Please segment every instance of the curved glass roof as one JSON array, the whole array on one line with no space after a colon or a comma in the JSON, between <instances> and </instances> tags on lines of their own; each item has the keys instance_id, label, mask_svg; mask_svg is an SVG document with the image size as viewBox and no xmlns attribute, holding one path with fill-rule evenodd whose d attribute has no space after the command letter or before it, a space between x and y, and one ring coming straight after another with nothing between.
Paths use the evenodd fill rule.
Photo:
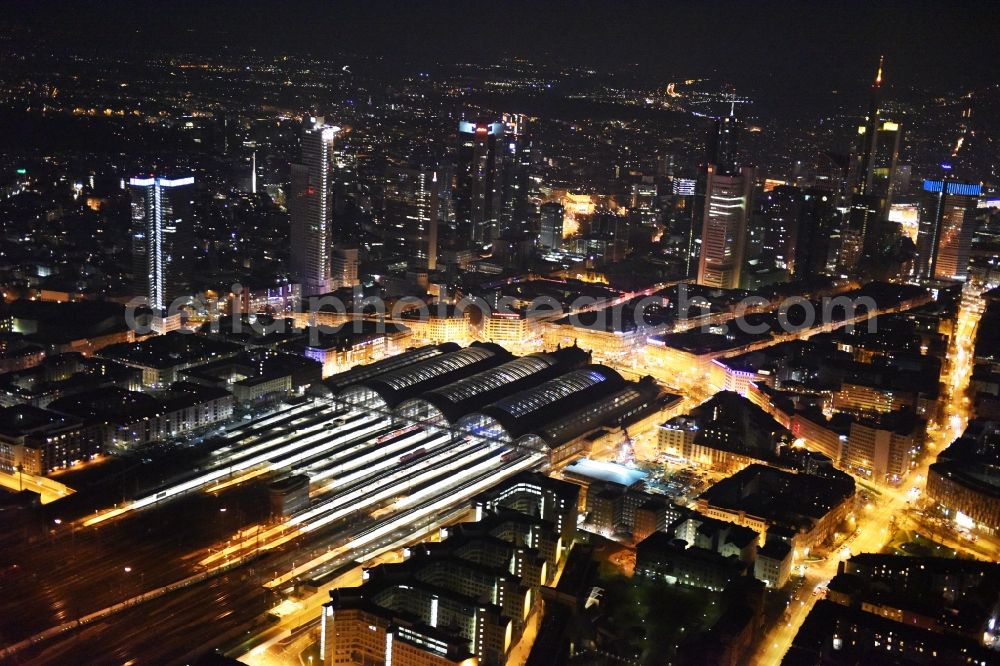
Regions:
<instances>
[{"instance_id":1,"label":"curved glass roof","mask_svg":"<svg viewBox=\"0 0 1000 666\"><path fill-rule=\"evenodd\" d=\"M575 370L548 381L534 388L495 402L492 406L515 418L519 418L577 392L584 390L607 380L607 376L593 367Z\"/></svg>"},{"instance_id":2,"label":"curved glass roof","mask_svg":"<svg viewBox=\"0 0 1000 666\"><path fill-rule=\"evenodd\" d=\"M455 404L520 381L549 368L554 364L553 360L541 355L532 355L513 360L437 389L433 393Z\"/></svg>"},{"instance_id":3,"label":"curved glass roof","mask_svg":"<svg viewBox=\"0 0 1000 666\"><path fill-rule=\"evenodd\" d=\"M595 422L605 422L634 406L640 404L646 399L654 396L648 396L634 386L628 386L623 389L599 399L588 405L586 410L571 413L547 425L541 432L547 442L551 444L558 444L577 436L590 429Z\"/></svg>"},{"instance_id":4,"label":"curved glass roof","mask_svg":"<svg viewBox=\"0 0 1000 666\"><path fill-rule=\"evenodd\" d=\"M466 367L478 362L486 360L496 355L494 350L486 346L473 346L442 355L420 363L387 373L377 379L395 391L402 391L417 384Z\"/></svg>"},{"instance_id":5,"label":"curved glass roof","mask_svg":"<svg viewBox=\"0 0 1000 666\"><path fill-rule=\"evenodd\" d=\"M445 343L440 345L431 345L407 351L397 355L372 363L356 366L344 372L332 376L322 382L327 386L334 389L346 387L381 375L399 371L404 368L439 357L460 348L456 343Z\"/></svg>"}]
</instances>

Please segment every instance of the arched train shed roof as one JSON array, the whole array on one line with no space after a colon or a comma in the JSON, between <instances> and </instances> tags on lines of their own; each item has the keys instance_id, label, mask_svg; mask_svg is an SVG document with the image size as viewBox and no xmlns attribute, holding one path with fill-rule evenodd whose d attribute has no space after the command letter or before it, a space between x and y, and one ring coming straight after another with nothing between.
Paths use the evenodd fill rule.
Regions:
<instances>
[{"instance_id":1,"label":"arched train shed roof","mask_svg":"<svg viewBox=\"0 0 1000 666\"><path fill-rule=\"evenodd\" d=\"M500 424L512 440L532 432L536 432L547 424L570 412L595 401L624 387L627 383L618 373L609 367L598 365L589 365L561 375L532 388L514 394L493 403L466 418L475 419L479 414L493 419Z\"/></svg>"},{"instance_id":2,"label":"arched train shed roof","mask_svg":"<svg viewBox=\"0 0 1000 666\"><path fill-rule=\"evenodd\" d=\"M452 425L462 416L475 412L492 403L520 391L530 388L571 370L581 367L589 362L590 355L582 350L572 347L548 352L540 352L517 358L436 389L426 392L420 396L410 400L400 407L419 406L417 401L422 401L442 415Z\"/></svg>"},{"instance_id":3,"label":"arched train shed roof","mask_svg":"<svg viewBox=\"0 0 1000 666\"><path fill-rule=\"evenodd\" d=\"M323 389L316 393L322 395L336 394L349 387L385 374L394 371L462 349L457 343L449 342L435 345L429 345L412 349L379 361L356 366L346 371L335 374L322 381L321 385Z\"/></svg>"},{"instance_id":4,"label":"arched train shed roof","mask_svg":"<svg viewBox=\"0 0 1000 666\"><path fill-rule=\"evenodd\" d=\"M484 370L497 366L512 358L511 353L498 345L491 343L474 343L468 347L450 352L382 374L345 389L339 397L351 402L352 397L370 392L376 394L387 408L394 408L407 399L452 383Z\"/></svg>"}]
</instances>

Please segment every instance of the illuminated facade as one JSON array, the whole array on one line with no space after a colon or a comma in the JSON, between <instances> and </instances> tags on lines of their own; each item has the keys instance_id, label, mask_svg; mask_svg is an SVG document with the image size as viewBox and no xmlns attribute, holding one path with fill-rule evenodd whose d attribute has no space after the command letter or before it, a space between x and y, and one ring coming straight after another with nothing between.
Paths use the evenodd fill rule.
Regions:
<instances>
[{"instance_id":1,"label":"illuminated facade","mask_svg":"<svg viewBox=\"0 0 1000 666\"><path fill-rule=\"evenodd\" d=\"M539 539L535 546L550 565L537 577L544 584L551 583L556 573L556 566L568 553L576 532L578 503L580 499L580 486L575 483L557 480L540 473L528 472L513 478L502 485L477 497L475 502L478 509L496 512L507 509L538 517L553 524L560 538L554 544L548 539Z\"/></svg>"},{"instance_id":2,"label":"illuminated facade","mask_svg":"<svg viewBox=\"0 0 1000 666\"><path fill-rule=\"evenodd\" d=\"M767 264L784 270L790 274L794 272L795 268L799 228L804 200L802 192L796 187L781 184L763 196L760 205L760 224L758 230L758 246L757 251L759 259Z\"/></svg>"},{"instance_id":3,"label":"illuminated facade","mask_svg":"<svg viewBox=\"0 0 1000 666\"><path fill-rule=\"evenodd\" d=\"M477 243L488 243L497 236L501 209L502 188L504 125L499 122L475 122L461 121L459 125L459 144L456 179L455 208L456 222L469 226L472 242Z\"/></svg>"},{"instance_id":4,"label":"illuminated facade","mask_svg":"<svg viewBox=\"0 0 1000 666\"><path fill-rule=\"evenodd\" d=\"M325 378L359 364L369 363L380 360L386 356L387 350L387 339L385 334L374 333L355 336L349 339L341 339L331 340L324 344L318 341L316 345L307 346L304 351L304 356L316 361L322 365L322 374Z\"/></svg>"},{"instance_id":5,"label":"illuminated facade","mask_svg":"<svg viewBox=\"0 0 1000 666\"><path fill-rule=\"evenodd\" d=\"M333 248L331 256L331 285L334 289L358 286L359 253L357 248L339 246Z\"/></svg>"},{"instance_id":6,"label":"illuminated facade","mask_svg":"<svg viewBox=\"0 0 1000 666\"><path fill-rule=\"evenodd\" d=\"M711 384L725 391L732 391L744 396L748 395L750 383L761 382L772 386L774 379L767 371L760 372L747 369L742 365L726 359L714 359L709 368Z\"/></svg>"},{"instance_id":7,"label":"illuminated facade","mask_svg":"<svg viewBox=\"0 0 1000 666\"><path fill-rule=\"evenodd\" d=\"M872 210L876 218L887 219L891 204L892 186L898 158L901 130L900 124L883 118L882 89L884 60L880 59L876 76L871 87L869 106L864 123L858 127L858 143L852 161L851 187L854 194L873 198Z\"/></svg>"},{"instance_id":8,"label":"illuminated facade","mask_svg":"<svg viewBox=\"0 0 1000 666\"><path fill-rule=\"evenodd\" d=\"M764 534L773 526L791 529L794 535L790 542L795 550L793 558L797 560L829 538L850 513L853 507L856 487L854 480L846 473L830 470L823 476L791 472L755 463L712 486L697 499L696 506L698 512L712 518L738 524Z\"/></svg>"},{"instance_id":9,"label":"illuminated facade","mask_svg":"<svg viewBox=\"0 0 1000 666\"><path fill-rule=\"evenodd\" d=\"M479 339L499 344L517 353L527 353L540 348L542 339L538 322L519 312L502 312L496 311L484 318Z\"/></svg>"},{"instance_id":10,"label":"illuminated facade","mask_svg":"<svg viewBox=\"0 0 1000 666\"><path fill-rule=\"evenodd\" d=\"M643 351L648 333L637 327L626 326L618 330L606 330L602 328L583 326L575 326L565 320L555 322L543 324L542 340L546 349L550 349L560 346L576 345L591 352L596 362L609 364L624 363L634 354Z\"/></svg>"},{"instance_id":11,"label":"illuminated facade","mask_svg":"<svg viewBox=\"0 0 1000 666\"><path fill-rule=\"evenodd\" d=\"M540 586L549 583L567 548L553 520L560 517L572 534L575 524L575 499L570 490L555 489L529 505L537 510L553 509L543 518L508 506L522 503L522 496L559 482L540 483L530 475L518 477L476 502L479 521L442 528L440 543L423 543L406 549L403 563L382 565L364 571L360 587L334 589L321 614L321 658L326 665L408 664L414 666L475 665L502 666L537 604Z\"/></svg>"},{"instance_id":12,"label":"illuminated facade","mask_svg":"<svg viewBox=\"0 0 1000 666\"><path fill-rule=\"evenodd\" d=\"M437 168L405 167L390 167L387 171L383 201L386 226L394 249L416 267L435 270L437 266L437 252L438 222L450 218L451 192L451 175L449 171Z\"/></svg>"},{"instance_id":13,"label":"illuminated facade","mask_svg":"<svg viewBox=\"0 0 1000 666\"><path fill-rule=\"evenodd\" d=\"M718 172L714 166L710 166L707 175L705 212L704 213L697 283L708 287L731 289L739 288L742 270L746 255L748 213L755 170L751 167L744 167L738 174L728 175Z\"/></svg>"},{"instance_id":14,"label":"illuminated facade","mask_svg":"<svg viewBox=\"0 0 1000 666\"><path fill-rule=\"evenodd\" d=\"M855 413L886 413L905 408L915 409L920 414L925 413L927 408L926 400L912 391L899 390L850 382L843 382L840 389L833 393L832 405L834 410Z\"/></svg>"},{"instance_id":15,"label":"illuminated facade","mask_svg":"<svg viewBox=\"0 0 1000 666\"><path fill-rule=\"evenodd\" d=\"M668 454L672 456L682 457L683 451L689 451L691 446L698 431L698 427L694 420L683 416L678 416L667 421L657 427L657 445L659 452Z\"/></svg>"},{"instance_id":16,"label":"illuminated facade","mask_svg":"<svg viewBox=\"0 0 1000 666\"><path fill-rule=\"evenodd\" d=\"M333 200L330 184L332 144L338 128L325 125L322 118L313 118L302 134L302 162L291 166L291 193L288 201L291 249L290 258L292 272L301 285L303 297L329 292L334 286L331 266L332 236L331 220Z\"/></svg>"},{"instance_id":17,"label":"illuminated facade","mask_svg":"<svg viewBox=\"0 0 1000 666\"><path fill-rule=\"evenodd\" d=\"M772 539L757 551L756 559L754 563L754 575L758 580L762 580L770 588L780 589L787 583L791 574L792 562L792 549L790 545L778 539Z\"/></svg>"},{"instance_id":18,"label":"illuminated facade","mask_svg":"<svg viewBox=\"0 0 1000 666\"><path fill-rule=\"evenodd\" d=\"M238 312L251 313L290 314L298 310L301 303L301 286L296 283L285 282L270 286L255 288L244 287L237 293L231 293L227 302L228 308L228 314L232 314L234 310Z\"/></svg>"},{"instance_id":19,"label":"illuminated facade","mask_svg":"<svg viewBox=\"0 0 1000 666\"><path fill-rule=\"evenodd\" d=\"M880 425L876 422L853 421L851 425L846 445L843 450L840 463L843 468L852 471L878 483L885 484L898 484L908 472L912 461L920 447L919 429L915 427L904 430Z\"/></svg>"},{"instance_id":20,"label":"illuminated facade","mask_svg":"<svg viewBox=\"0 0 1000 666\"><path fill-rule=\"evenodd\" d=\"M335 609L327 605L321 618L321 663L331 666L366 666L370 664L404 666L477 666L480 662L469 653L466 640L436 629L393 618L378 610L370 610L364 607Z\"/></svg>"},{"instance_id":21,"label":"illuminated facade","mask_svg":"<svg viewBox=\"0 0 1000 666\"><path fill-rule=\"evenodd\" d=\"M917 236L917 256L914 267L914 277L929 279L946 279L965 280L968 276L972 239L975 229L974 214L982 189L981 185L946 179L942 181L925 180L923 184L924 199Z\"/></svg>"},{"instance_id":22,"label":"illuminated facade","mask_svg":"<svg viewBox=\"0 0 1000 666\"><path fill-rule=\"evenodd\" d=\"M403 316L406 326L413 330L413 338L428 344L439 344L447 342L454 342L460 344L466 344L472 340L472 332L470 328L470 311L467 309L463 311L448 307L439 309L431 308L424 317L417 314L411 317Z\"/></svg>"},{"instance_id":23,"label":"illuminated facade","mask_svg":"<svg viewBox=\"0 0 1000 666\"><path fill-rule=\"evenodd\" d=\"M427 340L432 343L438 343L450 341L465 342L470 340L469 321L470 317L468 311L459 317L429 317L426 323L425 334Z\"/></svg>"},{"instance_id":24,"label":"illuminated facade","mask_svg":"<svg viewBox=\"0 0 1000 666\"><path fill-rule=\"evenodd\" d=\"M1000 534L1000 486L995 473L991 474L985 467L978 470L972 469L968 466L948 461L942 461L931 464L928 471L926 489L927 497L946 510L956 523L965 527L974 527L994 536Z\"/></svg>"},{"instance_id":25,"label":"illuminated facade","mask_svg":"<svg viewBox=\"0 0 1000 666\"><path fill-rule=\"evenodd\" d=\"M18 405L0 409L0 470L12 475L19 469L29 474L45 475L56 469L69 466L77 462L85 461L100 453L101 443L96 428L86 426L81 419L27 405Z\"/></svg>"},{"instance_id":26,"label":"illuminated facade","mask_svg":"<svg viewBox=\"0 0 1000 666\"><path fill-rule=\"evenodd\" d=\"M148 299L149 307L161 312L169 307L172 301L183 293L190 272L194 249L191 201L194 177L170 178L152 176L129 178L132 213L132 239L133 269L137 282L137 290Z\"/></svg>"},{"instance_id":27,"label":"illuminated facade","mask_svg":"<svg viewBox=\"0 0 1000 666\"><path fill-rule=\"evenodd\" d=\"M936 461L929 468L926 489L927 496L960 528L980 530L995 536L1000 534L1000 466L996 457L997 444L1000 440L1000 422L979 418L970 421L960 438L939 454Z\"/></svg>"},{"instance_id":28,"label":"illuminated facade","mask_svg":"<svg viewBox=\"0 0 1000 666\"><path fill-rule=\"evenodd\" d=\"M811 450L819 452L828 457L838 466L841 462L843 450L847 441L847 436L842 434L827 427L828 422L821 422L818 416L805 413L796 413L790 417L789 428L795 438L804 440L804 445Z\"/></svg>"}]
</instances>

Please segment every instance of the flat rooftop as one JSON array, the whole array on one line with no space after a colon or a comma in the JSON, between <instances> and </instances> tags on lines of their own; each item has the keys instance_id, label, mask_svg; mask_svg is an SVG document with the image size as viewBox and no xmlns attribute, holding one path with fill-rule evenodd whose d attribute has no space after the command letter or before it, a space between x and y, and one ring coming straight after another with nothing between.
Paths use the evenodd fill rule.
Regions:
<instances>
[{"instance_id":1,"label":"flat rooftop","mask_svg":"<svg viewBox=\"0 0 1000 666\"><path fill-rule=\"evenodd\" d=\"M66 415L24 404L0 409L0 437L18 438L33 434L44 433L78 425L80 421Z\"/></svg>"},{"instance_id":2,"label":"flat rooftop","mask_svg":"<svg viewBox=\"0 0 1000 666\"><path fill-rule=\"evenodd\" d=\"M809 527L855 493L855 482L848 474L835 470L824 476L791 472L759 464L752 464L738 472L718 482L698 496L710 505L732 511L744 511L748 514L762 518L770 523Z\"/></svg>"},{"instance_id":3,"label":"flat rooftop","mask_svg":"<svg viewBox=\"0 0 1000 666\"><path fill-rule=\"evenodd\" d=\"M242 345L213 339L193 333L170 332L164 335L150 337L140 342L115 344L101 350L99 356L116 360L128 364L161 369L198 361L234 355L243 349Z\"/></svg>"}]
</instances>

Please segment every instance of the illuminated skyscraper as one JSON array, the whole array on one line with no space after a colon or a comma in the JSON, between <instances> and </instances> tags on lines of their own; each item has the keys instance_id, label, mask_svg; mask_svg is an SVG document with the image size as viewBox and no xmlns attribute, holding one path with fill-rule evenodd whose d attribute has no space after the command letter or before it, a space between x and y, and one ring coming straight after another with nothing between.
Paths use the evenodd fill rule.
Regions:
<instances>
[{"instance_id":1,"label":"illuminated skyscraper","mask_svg":"<svg viewBox=\"0 0 1000 666\"><path fill-rule=\"evenodd\" d=\"M864 167L866 181L860 185L862 194L877 197L880 215L886 216L894 193L892 185L895 179L901 134L901 128L898 123L886 120L874 128L874 136L869 145L870 151Z\"/></svg>"},{"instance_id":2,"label":"illuminated skyscraper","mask_svg":"<svg viewBox=\"0 0 1000 666\"><path fill-rule=\"evenodd\" d=\"M697 284L718 288L739 288L742 270L746 254L747 227L748 213L755 170L751 167L744 167L737 173L729 175L717 173L714 165L709 165L707 172L706 190Z\"/></svg>"},{"instance_id":3,"label":"illuminated skyscraper","mask_svg":"<svg viewBox=\"0 0 1000 666\"><path fill-rule=\"evenodd\" d=\"M925 180L923 184L924 198L919 224L917 242L917 256L914 268L914 277L928 279L948 279L965 280L968 276L968 271L972 237L975 231L973 217L982 189L980 184L966 183L946 178L942 180Z\"/></svg>"},{"instance_id":4,"label":"illuminated skyscraper","mask_svg":"<svg viewBox=\"0 0 1000 666\"><path fill-rule=\"evenodd\" d=\"M437 265L438 223L449 219L451 199L450 173L447 169L423 167L392 166L387 169L383 201L386 227L393 251L400 253L413 267L435 270Z\"/></svg>"},{"instance_id":5,"label":"illuminated skyscraper","mask_svg":"<svg viewBox=\"0 0 1000 666\"><path fill-rule=\"evenodd\" d=\"M742 124L735 115L735 105L731 105L729 115L717 118L709 134L706 149L707 164L702 176L704 183L704 197L695 196L695 204L700 204L700 240L697 279L698 284L719 288L739 288L743 266L746 260L748 225L754 169L740 166L739 145ZM696 236L693 224L691 238L692 246Z\"/></svg>"},{"instance_id":6,"label":"illuminated skyscraper","mask_svg":"<svg viewBox=\"0 0 1000 666\"><path fill-rule=\"evenodd\" d=\"M322 118L316 119L311 118L302 135L301 144L302 163L291 165L291 189L288 206L290 216L291 268L293 275L301 284L303 296L321 294L332 289L331 267L332 235L331 221L333 200L330 181L331 155L334 137L339 128L325 125Z\"/></svg>"},{"instance_id":7,"label":"illuminated skyscraper","mask_svg":"<svg viewBox=\"0 0 1000 666\"><path fill-rule=\"evenodd\" d=\"M150 307L162 312L189 286L187 279L190 273L194 250L192 210L191 203L194 177L170 178L151 176L129 178L132 213L132 241L133 267L137 291L147 298Z\"/></svg>"},{"instance_id":8,"label":"illuminated skyscraper","mask_svg":"<svg viewBox=\"0 0 1000 666\"><path fill-rule=\"evenodd\" d=\"M851 210L851 224L854 234L861 238L863 252L869 256L877 255L885 239L885 226L892 200L902 130L900 123L884 118L882 98L883 68L884 60L880 58L879 66L871 88L869 108L863 124L858 127L858 144L852 159L850 179L853 196Z\"/></svg>"},{"instance_id":9,"label":"illuminated skyscraper","mask_svg":"<svg viewBox=\"0 0 1000 666\"><path fill-rule=\"evenodd\" d=\"M684 223L682 227L686 239L684 275L696 279L700 261L700 235L703 227L704 207L704 187L706 176L702 175L699 179L692 179L675 177L671 179L671 190L675 209L682 212Z\"/></svg>"},{"instance_id":10,"label":"illuminated skyscraper","mask_svg":"<svg viewBox=\"0 0 1000 666\"><path fill-rule=\"evenodd\" d=\"M512 114L504 113L503 118L505 129L503 145L503 174L501 186L501 209L499 227L500 234L509 238L515 238L532 230L532 222L538 223L538 210L532 206L530 199L531 179L536 152L531 133L531 119L521 114Z\"/></svg>"},{"instance_id":11,"label":"illuminated skyscraper","mask_svg":"<svg viewBox=\"0 0 1000 666\"><path fill-rule=\"evenodd\" d=\"M501 210L502 188L504 126L499 122L476 122L460 121L459 126L459 142L456 179L455 205L456 221L469 227L471 240L475 243L488 243L497 235Z\"/></svg>"}]
</instances>

